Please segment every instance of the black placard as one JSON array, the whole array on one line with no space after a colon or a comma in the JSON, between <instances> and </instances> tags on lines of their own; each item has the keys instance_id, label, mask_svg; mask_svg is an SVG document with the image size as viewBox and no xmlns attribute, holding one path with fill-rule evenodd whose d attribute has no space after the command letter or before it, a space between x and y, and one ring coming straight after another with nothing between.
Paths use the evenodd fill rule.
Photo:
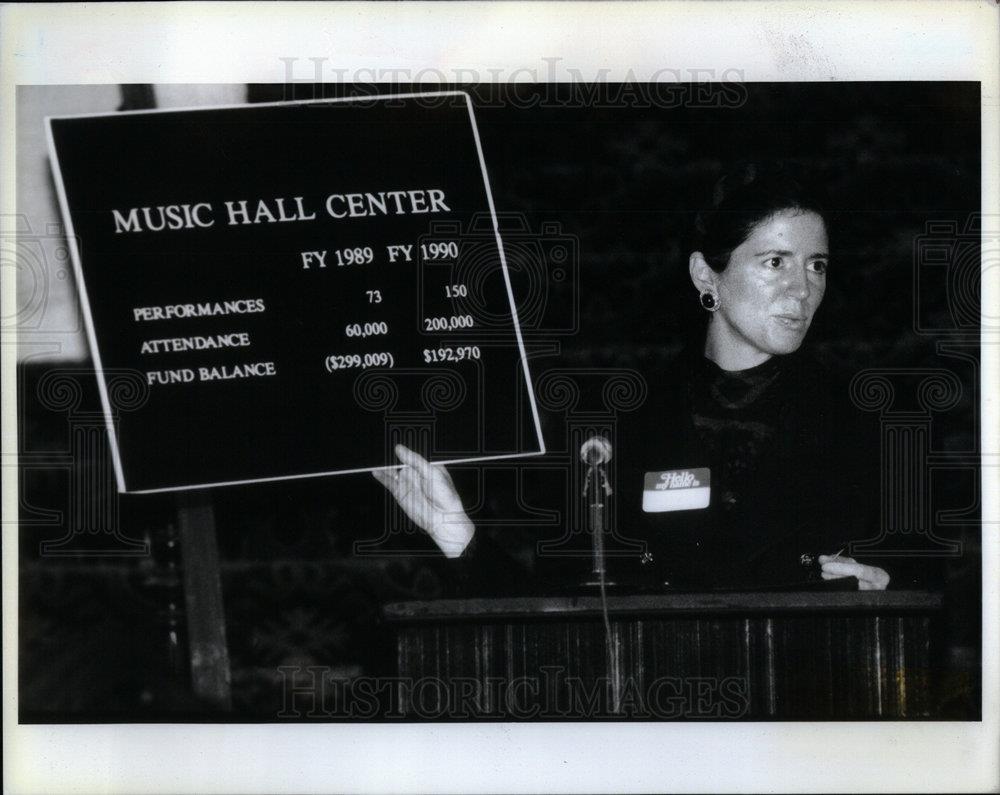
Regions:
<instances>
[{"instance_id":1,"label":"black placard","mask_svg":"<svg viewBox=\"0 0 1000 795\"><path fill-rule=\"evenodd\" d=\"M532 388L471 102L462 91L357 99L49 118L49 146L110 435L120 491L146 492L361 471L395 463L391 448L397 440L416 444L443 463L544 453Z\"/></svg>"}]
</instances>

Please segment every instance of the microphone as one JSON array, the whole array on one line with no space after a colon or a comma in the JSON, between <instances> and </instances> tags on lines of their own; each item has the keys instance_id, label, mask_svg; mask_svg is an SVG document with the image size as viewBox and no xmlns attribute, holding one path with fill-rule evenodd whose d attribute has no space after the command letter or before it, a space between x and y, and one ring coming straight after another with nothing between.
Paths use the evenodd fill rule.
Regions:
<instances>
[{"instance_id":1,"label":"microphone","mask_svg":"<svg viewBox=\"0 0 1000 795\"><path fill-rule=\"evenodd\" d=\"M595 435L588 438L580 447L580 458L587 466L583 494L588 503L589 527L592 536L593 578L585 584L601 586L602 591L606 584L603 536L605 529L605 500L612 492L604 466L612 457L612 444L602 436Z\"/></svg>"},{"instance_id":2,"label":"microphone","mask_svg":"<svg viewBox=\"0 0 1000 795\"><path fill-rule=\"evenodd\" d=\"M608 440L604 437L595 435L587 439L580 448L580 454L581 460L589 466L598 466L606 463L612 459L612 446Z\"/></svg>"}]
</instances>

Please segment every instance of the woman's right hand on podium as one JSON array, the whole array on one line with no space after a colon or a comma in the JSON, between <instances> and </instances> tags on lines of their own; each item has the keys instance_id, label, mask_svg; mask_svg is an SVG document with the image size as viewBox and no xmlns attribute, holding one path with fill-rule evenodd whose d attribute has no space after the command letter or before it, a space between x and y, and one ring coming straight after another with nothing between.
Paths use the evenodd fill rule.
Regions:
<instances>
[{"instance_id":1,"label":"woman's right hand on podium","mask_svg":"<svg viewBox=\"0 0 1000 795\"><path fill-rule=\"evenodd\" d=\"M409 518L432 538L446 556L452 558L459 557L474 537L475 528L465 511L450 475L443 467L434 465L417 453L400 444L395 446L395 453L404 466L398 469L382 469L373 471L373 475L393 496Z\"/></svg>"}]
</instances>

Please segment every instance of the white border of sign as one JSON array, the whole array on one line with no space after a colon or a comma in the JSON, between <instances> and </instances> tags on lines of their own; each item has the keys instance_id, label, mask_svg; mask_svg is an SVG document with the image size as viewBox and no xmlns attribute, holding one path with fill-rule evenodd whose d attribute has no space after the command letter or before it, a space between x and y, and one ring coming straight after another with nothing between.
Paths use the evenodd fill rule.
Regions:
<instances>
[{"instance_id":1,"label":"white border of sign","mask_svg":"<svg viewBox=\"0 0 1000 795\"><path fill-rule=\"evenodd\" d=\"M60 208L64 221L90 349L93 357L119 493L147 494L319 477L402 468L403 464L316 472L135 490L127 488L106 382L74 228L53 136L51 121L78 118L93 118L233 110L253 110L264 107L328 104L428 97L461 96L465 99L478 156L510 307L536 434L539 446L539 452L521 453L432 461L437 466L493 460L503 460L544 455L546 451L532 382L501 236L499 230L495 206L471 98L464 90L420 92L325 99L140 110L90 114L76 114L45 117L45 128L47 145Z\"/></svg>"}]
</instances>

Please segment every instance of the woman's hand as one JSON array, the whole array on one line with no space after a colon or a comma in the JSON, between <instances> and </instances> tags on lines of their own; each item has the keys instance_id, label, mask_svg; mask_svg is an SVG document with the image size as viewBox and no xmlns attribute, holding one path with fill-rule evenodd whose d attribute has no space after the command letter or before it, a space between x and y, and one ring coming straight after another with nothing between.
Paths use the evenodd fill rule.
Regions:
<instances>
[{"instance_id":1,"label":"woman's hand","mask_svg":"<svg viewBox=\"0 0 1000 795\"><path fill-rule=\"evenodd\" d=\"M431 536L447 557L452 558L460 556L473 538L475 527L465 512L460 498L449 474L443 467L433 465L417 453L400 444L395 447L395 454L405 466L399 469L383 469L373 471L373 476L389 491L412 521Z\"/></svg>"},{"instance_id":2,"label":"woman's hand","mask_svg":"<svg viewBox=\"0 0 1000 795\"><path fill-rule=\"evenodd\" d=\"M852 576L858 578L858 590L885 590L890 580L889 574L884 570L878 567L861 564L849 557L820 555L818 560L821 565L821 575L824 580L835 579Z\"/></svg>"}]
</instances>

